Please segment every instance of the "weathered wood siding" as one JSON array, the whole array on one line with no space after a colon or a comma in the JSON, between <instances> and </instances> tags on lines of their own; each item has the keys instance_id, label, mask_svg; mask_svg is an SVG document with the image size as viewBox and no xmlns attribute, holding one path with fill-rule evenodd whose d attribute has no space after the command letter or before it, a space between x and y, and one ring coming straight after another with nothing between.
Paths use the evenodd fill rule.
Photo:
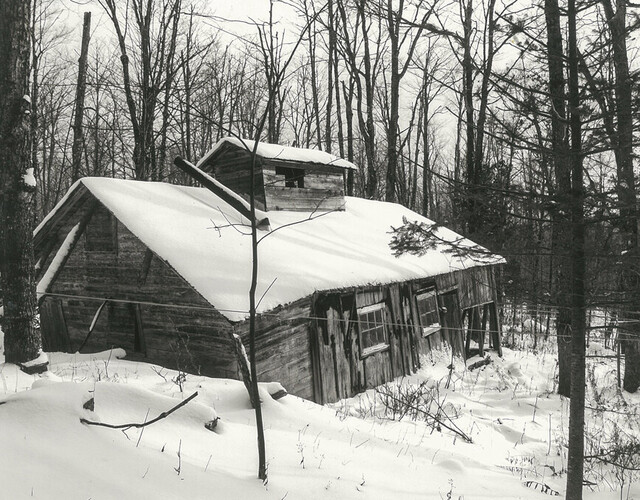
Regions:
<instances>
[{"instance_id":1,"label":"weathered wood siding","mask_svg":"<svg viewBox=\"0 0 640 500\"><path fill-rule=\"evenodd\" d=\"M461 309L466 309L474 306L486 304L494 301L495 288L494 271L492 266L484 266L461 270L454 271L450 273L439 275L434 278L439 294L453 288L458 288L458 297Z\"/></svg>"},{"instance_id":2,"label":"weathered wood siding","mask_svg":"<svg viewBox=\"0 0 640 500\"><path fill-rule=\"evenodd\" d=\"M252 161L251 154L247 151L238 148L229 144L225 144L211 160L201 167L203 170L213 176L223 184L238 194L244 197L248 202L251 186L251 171ZM256 207L261 210L266 210L265 194L263 174L261 162L257 161L254 176L255 193Z\"/></svg>"},{"instance_id":3,"label":"weathered wood siding","mask_svg":"<svg viewBox=\"0 0 640 500\"><path fill-rule=\"evenodd\" d=\"M258 317L256 347L259 381L280 381L290 393L324 403L347 397L414 371L420 366L420 357L447 341L457 353L464 353L463 339L478 334L480 352L484 347L483 333L491 330L493 347L499 349L499 324L494 269L489 266L457 271L423 280L316 294ZM237 364L229 338L231 332L239 333L248 348L248 321L233 325L210 305L166 263L158 258L86 191L72 201L72 206L47 229L51 244L41 239L38 249L43 269L50 263L69 231L81 221L82 234L49 290L57 296L47 297L41 305L42 328L46 348L74 351L84 342L93 319L104 300L108 299L84 348L85 352L123 346L131 357L211 376L238 378ZM358 308L384 303L387 347L363 354L357 312ZM441 330L423 336L414 294L432 284L437 286Z\"/></svg>"},{"instance_id":4,"label":"weathered wood siding","mask_svg":"<svg viewBox=\"0 0 640 500\"><path fill-rule=\"evenodd\" d=\"M149 253L148 249L126 228L101 207L95 213L52 287L51 292L55 294L94 297L101 299L50 297L61 304L68 333L70 351L77 350L84 340L95 314L102 302L102 298L114 298L130 302L109 301L102 311L84 349L88 352L123 346L132 358L146 359L171 367L214 376L237 377L237 365L227 336L233 328L229 321L208 304L198 293L166 263ZM44 322L56 319L45 310ZM158 304L171 304L178 307L163 307ZM46 335L48 325L42 330ZM58 342L60 348L66 348Z\"/></svg>"},{"instance_id":5,"label":"weathered wood siding","mask_svg":"<svg viewBox=\"0 0 640 500\"><path fill-rule=\"evenodd\" d=\"M414 334L414 329L409 314L410 306L409 297L406 285L394 284L389 287L389 300L391 319L391 330L393 334L391 337L391 352L393 361L392 365L395 376L411 373L417 369L419 365L419 361L416 357L416 340Z\"/></svg>"},{"instance_id":6,"label":"weathered wood siding","mask_svg":"<svg viewBox=\"0 0 640 500\"><path fill-rule=\"evenodd\" d=\"M343 172L341 168L309 163L300 163L280 161L265 159L263 163L263 176L267 210L309 211L320 210L344 210L344 187ZM276 174L276 168L281 166L300 169L304 171L304 188L286 187L284 179Z\"/></svg>"},{"instance_id":7,"label":"weathered wood siding","mask_svg":"<svg viewBox=\"0 0 640 500\"><path fill-rule=\"evenodd\" d=\"M355 313L355 298L352 294L319 294L313 298L312 314L314 318L310 336L312 360L313 386L314 390L313 397L314 401L321 403L332 402L360 392L366 387L364 365L359 355L360 351L356 321L357 317Z\"/></svg>"},{"instance_id":8,"label":"weathered wood siding","mask_svg":"<svg viewBox=\"0 0 640 500\"><path fill-rule=\"evenodd\" d=\"M314 298L313 314L316 318L311 336L311 347L313 366L314 400L324 403L352 396L368 388L373 388L394 378L411 372L415 367L410 326L405 322L402 309L403 301L399 284L388 287L371 287L347 293L319 294ZM368 354L363 354L357 312L359 308L380 303L384 304L384 318L388 347Z\"/></svg>"},{"instance_id":9,"label":"weathered wood siding","mask_svg":"<svg viewBox=\"0 0 640 500\"><path fill-rule=\"evenodd\" d=\"M279 308L267 314L257 316L256 324L256 365L259 381L263 382L274 381L280 382L289 393L308 399L313 399L313 385L311 369L310 334L310 297L284 307ZM240 334L248 354L250 353L249 346L249 321L236 324L236 332Z\"/></svg>"},{"instance_id":10,"label":"weathered wood siding","mask_svg":"<svg viewBox=\"0 0 640 500\"><path fill-rule=\"evenodd\" d=\"M441 346L444 342L448 343L456 354L464 356L466 331L463 322L464 310L482 311L485 316L479 316L479 324L473 327L479 330L490 325L492 332L499 332L499 324L495 306L496 300L494 270L490 267L467 269L416 281L330 293L317 293L312 303L312 315L317 318L312 325L310 339L313 396L315 401L325 403L352 396L361 391L390 381L396 377L413 373L420 365L420 357ZM388 348L363 356L361 353L357 309L367 306L384 303ZM424 335L420 323L415 295L418 291L436 285L441 329ZM499 335L494 333L492 340L493 346L500 352Z\"/></svg>"},{"instance_id":11,"label":"weathered wood siding","mask_svg":"<svg viewBox=\"0 0 640 500\"><path fill-rule=\"evenodd\" d=\"M62 351L67 352L71 349L67 326L61 299L58 299L49 297L44 300L40 306L40 321L43 344L43 348L46 352L57 351Z\"/></svg>"},{"instance_id":12,"label":"weathered wood siding","mask_svg":"<svg viewBox=\"0 0 640 500\"><path fill-rule=\"evenodd\" d=\"M305 162L271 159L258 157L254 174L255 195L257 208L264 210L312 211L317 210L342 210L344 206L344 177L342 168L329 165ZM224 144L208 162L201 166L203 170L212 175L226 186L247 199L251 189L251 168L252 160L249 152L231 144ZM286 187L282 176L276 176L277 167L301 169L304 173L304 188Z\"/></svg>"},{"instance_id":13,"label":"weathered wood siding","mask_svg":"<svg viewBox=\"0 0 640 500\"><path fill-rule=\"evenodd\" d=\"M464 347L464 331L462 327L462 312L459 301L458 289L454 289L438 295L438 303L441 310L440 318L442 328L441 330L443 339L448 342L451 346L455 354L461 356L465 356Z\"/></svg>"},{"instance_id":14,"label":"weathered wood siding","mask_svg":"<svg viewBox=\"0 0 640 500\"><path fill-rule=\"evenodd\" d=\"M34 255L36 263L36 279L39 280L50 265L71 229L77 224L86 225L98 203L83 185L79 188L49 222L38 233L34 240Z\"/></svg>"}]
</instances>

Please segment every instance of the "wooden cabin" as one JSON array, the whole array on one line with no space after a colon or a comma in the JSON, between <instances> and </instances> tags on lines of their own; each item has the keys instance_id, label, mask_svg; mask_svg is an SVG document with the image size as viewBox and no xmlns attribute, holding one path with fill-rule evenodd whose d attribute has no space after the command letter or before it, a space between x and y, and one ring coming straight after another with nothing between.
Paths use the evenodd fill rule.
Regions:
<instances>
[{"instance_id":1,"label":"wooden cabin","mask_svg":"<svg viewBox=\"0 0 640 500\"><path fill-rule=\"evenodd\" d=\"M262 173L254 178L261 184L269 226L260 229L256 358L260 381L279 381L290 393L322 403L335 401L415 371L429 351L447 342L459 356L486 347L484 340L500 350L500 329L495 282L496 270L504 259L488 253L475 257L450 251L457 245L472 244L449 230L437 228L438 242L421 255L394 256L389 247L391 227L401 226L403 219L431 222L401 205L347 197L339 181L352 164L323 153L290 148L273 163L274 144L257 151ZM41 323L45 351L92 352L118 347L126 349L127 357L215 377L240 378L229 335L237 332L248 345L248 297L251 275L251 248L247 217L222 195L208 189L159 183L88 177L77 182L35 231ZM239 158L239 172L246 174L246 158L233 147L233 141L222 141L198 164L241 195L248 191L233 179L231 157ZM287 184L287 174L278 168L303 169L305 184ZM325 184L311 179L325 171L328 178ZM283 200L295 200L288 210ZM270 175L284 177L272 183Z\"/></svg>"},{"instance_id":2,"label":"wooden cabin","mask_svg":"<svg viewBox=\"0 0 640 500\"><path fill-rule=\"evenodd\" d=\"M261 210L269 211L280 210L308 212L310 210L343 210L345 171L358 169L354 164L325 152L264 143L228 137L221 140L198 162L197 167L211 174L223 184L247 199L249 195L253 148L256 148L256 164L254 169L256 206Z\"/></svg>"}]
</instances>

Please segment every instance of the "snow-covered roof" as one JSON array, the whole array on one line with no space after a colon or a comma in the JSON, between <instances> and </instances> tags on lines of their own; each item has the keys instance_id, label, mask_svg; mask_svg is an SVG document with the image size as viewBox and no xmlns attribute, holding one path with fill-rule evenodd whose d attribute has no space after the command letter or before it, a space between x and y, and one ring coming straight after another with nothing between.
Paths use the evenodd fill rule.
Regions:
<instances>
[{"instance_id":1,"label":"snow-covered roof","mask_svg":"<svg viewBox=\"0 0 640 500\"><path fill-rule=\"evenodd\" d=\"M274 144L259 142L256 152L257 155L267 159L286 160L307 163L314 163L330 165L346 169L357 169L356 165L346 160L326 152L318 150L285 146ZM203 165L225 144L231 144L243 149L247 149L252 152L255 145L254 140L244 139L240 139L233 137L226 137L221 139L201 158L197 164L198 168Z\"/></svg>"},{"instance_id":2,"label":"snow-covered roof","mask_svg":"<svg viewBox=\"0 0 640 500\"><path fill-rule=\"evenodd\" d=\"M399 257L394 256L389 246L391 227L401 226L404 218L431 224L429 220L397 204L347 197L344 211L313 213L279 211L269 212L271 231L260 231L257 297L263 296L257 312L265 312L319 291L391 283L423 278L472 267L503 262L501 257L489 254L482 258L456 255L444 250L453 248L447 241L470 246L474 244L446 228L437 228L436 233L441 242L421 256L405 254ZM247 220L208 189L159 183L103 178L86 178L78 181L71 191L83 185L136 236L159 257L167 262L209 302L231 321L239 321L248 317L251 270L251 239Z\"/></svg>"}]
</instances>

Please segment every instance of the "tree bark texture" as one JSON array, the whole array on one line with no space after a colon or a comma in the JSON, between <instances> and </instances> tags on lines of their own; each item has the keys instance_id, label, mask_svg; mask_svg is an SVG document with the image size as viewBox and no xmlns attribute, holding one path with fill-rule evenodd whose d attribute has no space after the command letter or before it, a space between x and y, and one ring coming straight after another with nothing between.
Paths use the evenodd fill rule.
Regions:
<instances>
[{"instance_id":1,"label":"tree bark texture","mask_svg":"<svg viewBox=\"0 0 640 500\"><path fill-rule=\"evenodd\" d=\"M467 167L473 165L467 176L468 188L470 195L470 210L468 217L470 234L484 232L483 226L485 222L485 203L486 193L482 188L482 184L488 181L484 172L484 156L485 128L489 96L489 84L492 73L493 62L495 53L494 42L495 23L493 18L496 0L489 0L487 7L486 18L487 33L485 41L486 47L486 59L483 70L478 113L475 127L473 124L472 89L472 63L466 51L471 49L465 47L465 72L468 82L466 90L466 95L471 108L466 115L472 122L471 135L468 128L467 140L473 140L473 129L475 128L475 145L472 149L467 160ZM467 25L472 20L468 19L465 23L465 43L470 43ZM469 8L471 8L471 0L469 0ZM468 11L467 16L472 15Z\"/></svg>"},{"instance_id":2,"label":"tree bark texture","mask_svg":"<svg viewBox=\"0 0 640 500\"><path fill-rule=\"evenodd\" d=\"M31 165L31 151L30 66L30 34L31 4L22 0L5 0L3 4L3 12L0 18L0 187L2 195L0 210L0 269L2 284L4 312L3 327L5 334L5 357L7 362L21 363L35 359L41 350L41 340L39 330L35 328L36 298L32 235L34 221L35 185L27 181L32 174Z\"/></svg>"},{"instance_id":3,"label":"tree bark texture","mask_svg":"<svg viewBox=\"0 0 640 500\"><path fill-rule=\"evenodd\" d=\"M84 16L82 37L81 50L79 61L78 76L76 90L76 94L73 130L74 134L72 150L72 181L74 182L81 177L80 170L84 138L83 131L84 105L86 89L87 58L90 38L91 18L91 12L85 12Z\"/></svg>"},{"instance_id":4,"label":"tree bark texture","mask_svg":"<svg viewBox=\"0 0 640 500\"><path fill-rule=\"evenodd\" d=\"M625 371L623 387L626 391L636 392L640 386L640 310L640 270L638 244L638 224L637 197L635 189L635 177L633 167L633 153L632 80L630 76L626 40L628 35L626 25L627 4L625 0L616 0L616 11L609 0L601 0L609 28L612 42L615 79L615 108L617 123L617 128L614 140L617 168L617 180L616 189L619 207L619 219L618 226L624 252L621 259L620 289L624 306L620 316L624 326L621 337L625 351Z\"/></svg>"},{"instance_id":5,"label":"tree bark texture","mask_svg":"<svg viewBox=\"0 0 640 500\"><path fill-rule=\"evenodd\" d=\"M571 282L571 326L572 330L571 341L571 391L567 482L567 500L581 500L584 474L584 436L586 321L585 286L585 243L584 198L582 154L580 104L578 74L578 63L575 0L569 0L568 9L569 55L568 59L569 73L569 107L570 111L572 180L571 185L571 221L572 225L571 260L572 275Z\"/></svg>"},{"instance_id":6,"label":"tree bark texture","mask_svg":"<svg viewBox=\"0 0 640 500\"><path fill-rule=\"evenodd\" d=\"M571 190L571 158L568 141L568 130L566 122L565 83L563 64L564 54L558 0L545 0L545 13L547 32L547 54L549 73L549 91L551 99L551 127L552 131L551 154L555 180L556 207L552 212L553 224L552 245L557 267L554 290L554 300L558 307L556 323L558 350L559 376L558 393L569 398L571 385L571 329L570 288L571 268L568 256L571 245L571 236L569 216L569 194Z\"/></svg>"},{"instance_id":7,"label":"tree bark texture","mask_svg":"<svg viewBox=\"0 0 640 500\"><path fill-rule=\"evenodd\" d=\"M400 29L400 21L403 11L404 1L400 0L397 13L394 12L392 0L387 0L387 25L391 47L390 48L391 67L389 99L389 121L387 129L387 166L385 192L385 200L389 202L396 201L397 166L398 162L398 153L397 149L398 133L399 111L399 99L400 75L399 71Z\"/></svg>"},{"instance_id":8,"label":"tree bark texture","mask_svg":"<svg viewBox=\"0 0 640 500\"><path fill-rule=\"evenodd\" d=\"M353 97L353 86L350 85L348 89L346 85L342 82L343 91L345 99L345 109L347 134L346 138L347 146L347 158L350 162L354 162L354 140L353 117L353 109L352 105ZM347 175L346 190L347 196L354 196L355 192L354 189L354 174L352 169L348 169Z\"/></svg>"},{"instance_id":9,"label":"tree bark texture","mask_svg":"<svg viewBox=\"0 0 640 500\"><path fill-rule=\"evenodd\" d=\"M249 335L250 349L250 363L252 394L255 405L254 409L255 410L259 459L258 478L264 481L267 479L266 456L266 450L263 421L261 404L259 394L256 361L256 349L255 345L256 331L256 291L258 276L258 251L257 228L255 214L255 182L250 182L250 189L251 232L252 250L252 273L251 284L249 293L250 307L250 331ZM257 168L257 160L256 153L259 137L258 135L255 140L255 145L252 154L251 179L255 179L255 172Z\"/></svg>"},{"instance_id":10,"label":"tree bark texture","mask_svg":"<svg viewBox=\"0 0 640 500\"><path fill-rule=\"evenodd\" d=\"M465 125L466 135L466 156L465 160L466 170L466 208L465 219L467 222L467 233L472 236L477 229L474 225L473 218L476 208L475 198L476 194L474 186L475 176L474 168L475 164L474 158L475 154L474 148L475 144L474 123L473 92L473 63L471 53L472 20L473 6L473 0L468 0L464 8L463 26L464 40L462 67L463 73L463 93L466 121Z\"/></svg>"},{"instance_id":11,"label":"tree bark texture","mask_svg":"<svg viewBox=\"0 0 640 500\"><path fill-rule=\"evenodd\" d=\"M389 106L387 136L387 167L385 191L385 201L395 202L397 197L399 148L398 139L400 134L399 129L400 84L410 66L417 43L420 39L425 24L431 13L431 8L425 14L412 39L407 31L402 35L401 28L405 19L404 0L397 2L395 11L393 0L386 0L386 20L390 43L390 50L391 66L390 71ZM409 43L404 64L400 65L400 54L405 41Z\"/></svg>"},{"instance_id":12,"label":"tree bark texture","mask_svg":"<svg viewBox=\"0 0 640 500\"><path fill-rule=\"evenodd\" d=\"M365 0L360 0L357 7L361 23L362 40L364 48L364 56L363 60L364 68L365 92L366 106L366 120L363 115L361 105L362 100L360 94L358 97L358 113L360 124L361 132L364 138L367 164L366 197L369 199L375 199L378 187L378 177L375 165L375 129L374 110L375 88L375 71L371 64L371 54L369 36L368 30L366 22L367 18L365 6ZM359 72L355 72L354 77L360 80Z\"/></svg>"},{"instance_id":13,"label":"tree bark texture","mask_svg":"<svg viewBox=\"0 0 640 500\"><path fill-rule=\"evenodd\" d=\"M327 50L328 54L327 69L327 111L325 117L325 152L332 153L332 122L333 94L336 93L336 104L337 108L336 112L336 116L340 116L339 95L339 87L333 83L337 81L334 77L334 61L337 57L336 44L335 18L333 7L333 2L327 2L327 21L326 25L328 29L328 45ZM340 127L339 120L337 125Z\"/></svg>"}]
</instances>

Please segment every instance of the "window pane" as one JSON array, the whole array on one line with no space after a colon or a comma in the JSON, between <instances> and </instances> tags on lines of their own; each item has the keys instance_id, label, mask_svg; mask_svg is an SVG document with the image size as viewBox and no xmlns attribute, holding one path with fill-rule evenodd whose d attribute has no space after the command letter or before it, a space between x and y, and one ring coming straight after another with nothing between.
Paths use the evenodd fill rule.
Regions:
<instances>
[{"instance_id":1,"label":"window pane","mask_svg":"<svg viewBox=\"0 0 640 500\"><path fill-rule=\"evenodd\" d=\"M437 302L437 295L435 289L431 289L419 294L416 297L416 302L420 325L423 329L423 332L428 333L426 330L440 327Z\"/></svg>"},{"instance_id":2,"label":"window pane","mask_svg":"<svg viewBox=\"0 0 640 500\"><path fill-rule=\"evenodd\" d=\"M361 353L368 349L372 349L378 346L386 347L386 336L384 323L385 319L384 309L385 305L383 303L361 308L358 312L360 340Z\"/></svg>"}]
</instances>

